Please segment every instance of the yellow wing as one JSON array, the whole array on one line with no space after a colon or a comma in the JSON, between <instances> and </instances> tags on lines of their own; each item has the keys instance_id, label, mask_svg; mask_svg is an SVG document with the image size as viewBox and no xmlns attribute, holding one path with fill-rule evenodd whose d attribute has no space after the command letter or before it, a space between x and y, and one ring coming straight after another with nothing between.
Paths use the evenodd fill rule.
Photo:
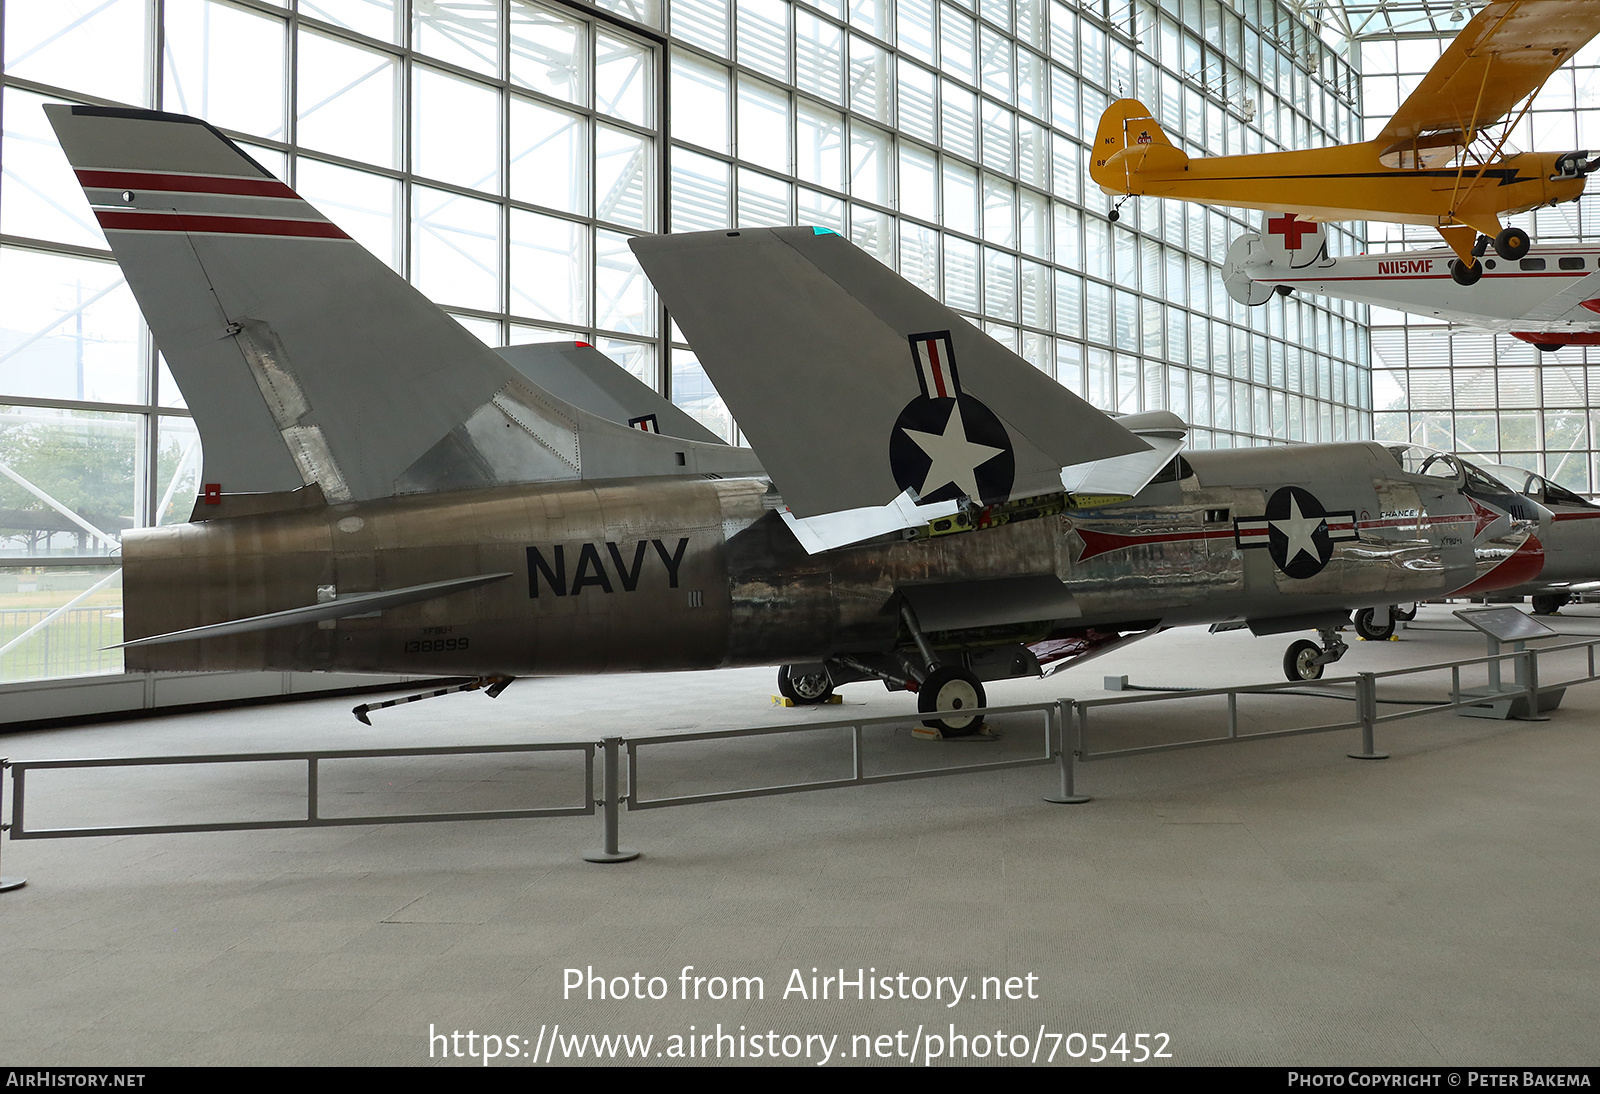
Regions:
<instances>
[{"instance_id":1,"label":"yellow wing","mask_svg":"<svg viewBox=\"0 0 1600 1094\"><path fill-rule=\"evenodd\" d=\"M1509 113L1600 30L1600 3L1595 0L1493 0L1468 22L1378 136L1385 157L1410 152L1404 167L1449 160L1458 146Z\"/></svg>"}]
</instances>

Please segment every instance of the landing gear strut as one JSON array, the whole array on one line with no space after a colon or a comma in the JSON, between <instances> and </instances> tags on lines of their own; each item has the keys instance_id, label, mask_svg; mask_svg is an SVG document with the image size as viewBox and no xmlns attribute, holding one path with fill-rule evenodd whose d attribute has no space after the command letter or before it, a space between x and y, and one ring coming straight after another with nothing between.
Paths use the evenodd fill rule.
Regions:
<instances>
[{"instance_id":1,"label":"landing gear strut","mask_svg":"<svg viewBox=\"0 0 1600 1094\"><path fill-rule=\"evenodd\" d=\"M1284 668L1287 679L1294 682L1306 682L1320 679L1325 665L1338 661L1349 648L1339 636L1337 631L1331 628L1322 628L1318 633L1322 640L1321 646L1311 640L1301 640L1294 643L1287 650L1284 659Z\"/></svg>"},{"instance_id":2,"label":"landing gear strut","mask_svg":"<svg viewBox=\"0 0 1600 1094\"><path fill-rule=\"evenodd\" d=\"M919 713L932 714L940 711L951 712L938 717L924 718L923 725L945 737L967 736L982 727L982 717L977 714L965 715L952 712L980 709L986 705L986 696L980 679L966 667L941 665L931 645L922 631L912 606L904 601L901 605L901 616L923 660L925 673L917 687Z\"/></svg>"}]
</instances>

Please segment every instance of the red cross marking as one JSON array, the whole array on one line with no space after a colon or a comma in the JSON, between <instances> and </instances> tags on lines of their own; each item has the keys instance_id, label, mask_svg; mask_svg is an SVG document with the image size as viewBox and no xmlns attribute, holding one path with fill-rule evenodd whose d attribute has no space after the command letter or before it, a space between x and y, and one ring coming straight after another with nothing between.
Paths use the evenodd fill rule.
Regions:
<instances>
[{"instance_id":1,"label":"red cross marking","mask_svg":"<svg viewBox=\"0 0 1600 1094\"><path fill-rule=\"evenodd\" d=\"M1286 250L1297 250L1301 248L1301 241L1303 236L1317 232L1319 227L1314 223L1297 221L1297 214L1291 212L1267 221L1268 233L1284 236Z\"/></svg>"}]
</instances>

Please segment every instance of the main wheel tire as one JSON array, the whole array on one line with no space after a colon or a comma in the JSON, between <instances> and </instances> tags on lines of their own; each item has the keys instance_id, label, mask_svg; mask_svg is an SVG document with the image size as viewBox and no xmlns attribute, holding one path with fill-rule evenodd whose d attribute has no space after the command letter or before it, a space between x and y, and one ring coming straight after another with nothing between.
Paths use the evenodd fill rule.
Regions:
<instances>
[{"instance_id":1,"label":"main wheel tire","mask_svg":"<svg viewBox=\"0 0 1600 1094\"><path fill-rule=\"evenodd\" d=\"M825 670L820 672L797 673L793 671L793 666L785 665L779 668L777 685L780 695L798 705L813 705L825 702L834 692L833 682Z\"/></svg>"},{"instance_id":2,"label":"main wheel tire","mask_svg":"<svg viewBox=\"0 0 1600 1094\"><path fill-rule=\"evenodd\" d=\"M1467 266L1459 258L1450 260L1449 270L1452 278L1458 285L1467 286L1475 284L1482 278L1484 269L1482 261L1476 261L1472 266Z\"/></svg>"},{"instance_id":3,"label":"main wheel tire","mask_svg":"<svg viewBox=\"0 0 1600 1094\"><path fill-rule=\"evenodd\" d=\"M918 691L918 709L921 714L931 714L939 710L956 711L980 708L986 706L986 696L981 682L973 673L961 668L945 667L934 672L922 683ZM980 714L965 715L947 714L941 717L924 719L923 725L940 731L946 737L964 736L975 732L983 722Z\"/></svg>"},{"instance_id":4,"label":"main wheel tire","mask_svg":"<svg viewBox=\"0 0 1600 1094\"><path fill-rule=\"evenodd\" d=\"M1495 252L1501 257L1510 261L1517 261L1527 256L1531 246L1531 240L1527 232L1519 228L1509 227L1501 231L1494 241Z\"/></svg>"},{"instance_id":5,"label":"main wheel tire","mask_svg":"<svg viewBox=\"0 0 1600 1094\"><path fill-rule=\"evenodd\" d=\"M1570 594L1536 594L1531 597L1534 615L1553 615L1570 600Z\"/></svg>"},{"instance_id":6,"label":"main wheel tire","mask_svg":"<svg viewBox=\"0 0 1600 1094\"><path fill-rule=\"evenodd\" d=\"M1300 682L1315 681L1323 676L1323 665L1314 659L1322 653L1322 649L1317 643L1307 640L1301 640L1292 644L1286 652L1283 663L1286 677L1289 681Z\"/></svg>"},{"instance_id":7,"label":"main wheel tire","mask_svg":"<svg viewBox=\"0 0 1600 1094\"><path fill-rule=\"evenodd\" d=\"M1354 628L1361 638L1371 641L1385 641L1392 636L1395 630L1395 614L1393 609L1390 610L1390 621L1385 625L1380 627L1373 622L1377 611L1371 608L1359 610L1354 619Z\"/></svg>"},{"instance_id":8,"label":"main wheel tire","mask_svg":"<svg viewBox=\"0 0 1600 1094\"><path fill-rule=\"evenodd\" d=\"M1411 622L1415 620L1417 613L1417 605L1413 604L1408 610L1401 610L1398 608L1391 608L1391 618L1397 620L1407 622Z\"/></svg>"}]
</instances>

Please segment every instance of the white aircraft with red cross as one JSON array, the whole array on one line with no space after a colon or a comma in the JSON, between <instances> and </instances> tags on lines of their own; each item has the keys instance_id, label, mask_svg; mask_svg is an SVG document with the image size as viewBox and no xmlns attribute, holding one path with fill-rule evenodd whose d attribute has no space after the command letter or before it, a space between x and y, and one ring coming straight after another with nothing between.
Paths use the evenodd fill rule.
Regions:
<instances>
[{"instance_id":1,"label":"white aircraft with red cross","mask_svg":"<svg viewBox=\"0 0 1600 1094\"><path fill-rule=\"evenodd\" d=\"M1323 224L1299 219L1294 212L1264 215L1264 233L1242 235L1231 244L1224 263L1224 283L1232 299L1251 306L1265 304L1274 293L1300 292L1356 301L1514 336L1549 352L1567 345L1600 345L1600 245L1539 245L1515 261L1485 254L1479 265L1483 276L1473 285L1460 285L1449 270L1454 254L1445 247L1335 258L1329 255Z\"/></svg>"}]
</instances>

